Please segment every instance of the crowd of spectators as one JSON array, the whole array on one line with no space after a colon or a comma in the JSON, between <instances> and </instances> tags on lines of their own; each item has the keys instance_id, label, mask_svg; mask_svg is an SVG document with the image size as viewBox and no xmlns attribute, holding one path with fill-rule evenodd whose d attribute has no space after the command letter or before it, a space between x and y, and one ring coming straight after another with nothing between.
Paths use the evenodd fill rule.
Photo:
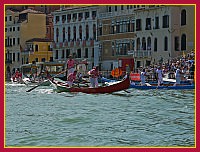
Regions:
<instances>
[{"instance_id":1,"label":"crowd of spectators","mask_svg":"<svg viewBox=\"0 0 200 152\"><path fill-rule=\"evenodd\" d=\"M166 62L159 63L145 67L141 67L137 69L137 72L139 72L145 69L147 75L146 78L148 80L156 80L156 71L158 67L161 67L163 71L165 77L169 79L175 79L175 73L177 68L179 68L180 69L182 74L181 75L181 80L194 79L195 69L195 54L193 50L192 52L182 56L169 60Z\"/></svg>"}]
</instances>

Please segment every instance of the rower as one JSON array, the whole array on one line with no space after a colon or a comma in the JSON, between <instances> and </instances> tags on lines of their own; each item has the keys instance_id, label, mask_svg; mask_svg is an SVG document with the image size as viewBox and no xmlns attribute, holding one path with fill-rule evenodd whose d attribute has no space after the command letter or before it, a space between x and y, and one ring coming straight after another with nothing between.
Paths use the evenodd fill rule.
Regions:
<instances>
[{"instance_id":1,"label":"rower","mask_svg":"<svg viewBox=\"0 0 200 152\"><path fill-rule=\"evenodd\" d=\"M72 87L74 80L75 82L77 71L75 70L74 72L69 74L67 78L67 82L70 88L71 87Z\"/></svg>"},{"instance_id":2,"label":"rower","mask_svg":"<svg viewBox=\"0 0 200 152\"><path fill-rule=\"evenodd\" d=\"M89 80L92 88L97 88L98 87L98 83L99 71L99 66L94 66L96 67L92 67L94 68L92 69L88 72L89 76Z\"/></svg>"}]
</instances>

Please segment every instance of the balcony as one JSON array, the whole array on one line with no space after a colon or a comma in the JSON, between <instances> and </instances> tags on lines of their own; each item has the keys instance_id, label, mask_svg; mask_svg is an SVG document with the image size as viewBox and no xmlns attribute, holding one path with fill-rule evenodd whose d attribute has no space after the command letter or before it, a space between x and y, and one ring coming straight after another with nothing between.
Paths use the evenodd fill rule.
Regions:
<instances>
[{"instance_id":1,"label":"balcony","mask_svg":"<svg viewBox=\"0 0 200 152\"><path fill-rule=\"evenodd\" d=\"M151 56L151 50L136 50L135 52L134 50L133 57L136 58L150 58Z\"/></svg>"}]
</instances>

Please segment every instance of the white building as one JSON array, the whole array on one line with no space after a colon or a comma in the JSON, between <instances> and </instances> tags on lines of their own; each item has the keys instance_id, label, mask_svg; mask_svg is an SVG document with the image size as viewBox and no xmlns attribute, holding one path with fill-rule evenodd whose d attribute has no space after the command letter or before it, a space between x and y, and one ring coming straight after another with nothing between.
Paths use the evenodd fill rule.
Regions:
<instances>
[{"instance_id":1,"label":"white building","mask_svg":"<svg viewBox=\"0 0 200 152\"><path fill-rule=\"evenodd\" d=\"M68 59L69 54L72 54L76 60L80 60L86 59L89 63L88 68L92 68L92 66L98 64L98 47L94 47L97 42L97 16L99 7L95 6L76 6L74 7L62 7L60 10L53 12L54 20L54 39L55 43L53 51L54 52L53 54L54 60L64 61ZM94 49L96 48L97 50Z\"/></svg>"}]
</instances>

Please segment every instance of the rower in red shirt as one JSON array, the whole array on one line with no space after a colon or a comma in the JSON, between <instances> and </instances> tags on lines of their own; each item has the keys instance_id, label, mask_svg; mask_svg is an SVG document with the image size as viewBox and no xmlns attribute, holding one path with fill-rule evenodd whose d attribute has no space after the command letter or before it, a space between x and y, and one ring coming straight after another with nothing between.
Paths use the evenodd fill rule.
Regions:
<instances>
[{"instance_id":1,"label":"rower in red shirt","mask_svg":"<svg viewBox=\"0 0 200 152\"><path fill-rule=\"evenodd\" d=\"M70 88L71 87L72 87L74 80L75 82L77 71L75 70L74 72L69 74L67 78L67 82Z\"/></svg>"},{"instance_id":2,"label":"rower in red shirt","mask_svg":"<svg viewBox=\"0 0 200 152\"><path fill-rule=\"evenodd\" d=\"M74 72L75 68L75 64L77 64L77 63L72 57L72 55L69 55L69 58L66 63L67 69L67 75L69 75L69 74Z\"/></svg>"},{"instance_id":3,"label":"rower in red shirt","mask_svg":"<svg viewBox=\"0 0 200 152\"><path fill-rule=\"evenodd\" d=\"M93 69L88 72L89 76L90 84L91 82L91 87L96 88L94 87L98 87L98 83L99 71L99 67L97 66L96 65Z\"/></svg>"}]
</instances>

